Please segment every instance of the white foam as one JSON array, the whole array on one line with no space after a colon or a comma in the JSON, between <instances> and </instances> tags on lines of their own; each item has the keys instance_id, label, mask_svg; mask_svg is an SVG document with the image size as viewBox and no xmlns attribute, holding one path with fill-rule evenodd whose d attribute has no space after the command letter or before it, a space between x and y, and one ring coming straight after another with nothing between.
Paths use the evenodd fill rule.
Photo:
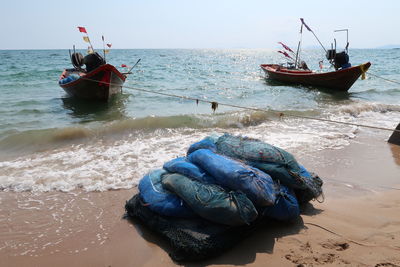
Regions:
<instances>
[{"instance_id":1,"label":"white foam","mask_svg":"<svg viewBox=\"0 0 400 267\"><path fill-rule=\"evenodd\" d=\"M74 145L64 148L20 157L14 160L0 162L0 187L5 190L22 191L26 190L39 191L49 191L53 190L68 191L79 188L89 191L102 191L111 189L130 188L137 184L140 178L150 170L162 167L165 162L179 156L184 156L189 145L214 132L222 133L227 132L253 137L288 150L296 156L301 163L301 156L316 150L329 149L339 149L349 144L356 136L359 131L369 131L383 138L388 137L391 133L365 129L356 126L336 124L320 121L285 117L282 121L278 120L268 121L256 126L225 129L164 129L145 134L140 131L128 134L120 140L110 141L98 139L97 143ZM375 104L364 104L354 103L341 108L333 107L322 114L325 118L340 121L384 127L394 128L400 120L400 113L395 107Z\"/></svg>"}]
</instances>

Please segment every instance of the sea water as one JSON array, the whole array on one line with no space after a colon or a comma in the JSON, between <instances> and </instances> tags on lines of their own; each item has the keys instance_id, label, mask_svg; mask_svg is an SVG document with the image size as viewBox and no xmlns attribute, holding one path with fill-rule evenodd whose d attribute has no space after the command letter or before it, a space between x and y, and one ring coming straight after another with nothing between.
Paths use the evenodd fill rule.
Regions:
<instances>
[{"instance_id":1,"label":"sea water","mask_svg":"<svg viewBox=\"0 0 400 267\"><path fill-rule=\"evenodd\" d=\"M224 50L137 49L133 50L112 50L106 60L123 71L121 64L133 66L140 57L140 62L126 81L122 93L107 103L94 103L70 98L58 85L58 79L63 69L71 67L67 50L1 50L0 56L0 189L8 191L49 191L54 190L69 191L79 188L90 191L133 187L143 175L151 169L160 168L166 160L185 155L188 146L210 134L221 134L225 132L258 138L292 152L301 163L301 156L318 150L343 148L361 132L369 134L381 140L387 140L391 132L303 118L307 117L339 121L393 129L400 121L400 85L374 76L400 82L398 67L400 56L400 49L376 50L349 50L350 62L355 65L370 61L372 65L366 80L359 79L347 93L336 93L305 86L284 85L267 80L259 65L266 63L284 63L284 59L274 50ZM324 60L324 71L329 70L329 64L320 50L312 50L303 52L303 58L311 69L318 70L318 61ZM182 96L220 103L214 112L210 104L146 92L142 90ZM245 108L259 108L266 112L249 110ZM244 108L228 107L223 104L240 106Z\"/></svg>"}]
</instances>

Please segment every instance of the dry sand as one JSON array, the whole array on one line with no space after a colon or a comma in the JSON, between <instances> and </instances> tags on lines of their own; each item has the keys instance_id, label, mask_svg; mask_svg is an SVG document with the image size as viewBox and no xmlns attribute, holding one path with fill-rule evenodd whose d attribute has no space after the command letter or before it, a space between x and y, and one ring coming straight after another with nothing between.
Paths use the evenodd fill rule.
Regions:
<instances>
[{"instance_id":1,"label":"dry sand","mask_svg":"<svg viewBox=\"0 0 400 267\"><path fill-rule=\"evenodd\" d=\"M291 224L271 223L239 244L231 250L218 257L203 262L184 265L193 266L216 265L289 266L400 266L400 147L387 144L384 140L375 140L361 137L344 149L319 151L312 155L300 155L308 160L302 163L308 168L317 172L324 180L325 202L319 203L315 201L305 207L300 218ZM168 245L148 231L140 226L122 218L124 213L124 203L137 191L135 189L103 192L82 192L64 193L60 192L36 193L26 192L22 193L0 192L0 266L172 266L176 265L168 255Z\"/></svg>"}]
</instances>

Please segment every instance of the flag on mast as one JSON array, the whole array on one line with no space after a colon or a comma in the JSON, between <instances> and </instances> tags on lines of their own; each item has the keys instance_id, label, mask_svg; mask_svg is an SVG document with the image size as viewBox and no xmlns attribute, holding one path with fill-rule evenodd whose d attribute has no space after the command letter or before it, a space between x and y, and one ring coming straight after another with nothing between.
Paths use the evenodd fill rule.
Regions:
<instances>
[{"instance_id":1,"label":"flag on mast","mask_svg":"<svg viewBox=\"0 0 400 267\"><path fill-rule=\"evenodd\" d=\"M81 27L79 26L77 27L80 33L81 32L86 34L86 36L83 36L83 40L88 43L90 44L91 50L92 51L94 52L94 50L93 46L90 41L88 34L85 27Z\"/></svg>"},{"instance_id":2,"label":"flag on mast","mask_svg":"<svg viewBox=\"0 0 400 267\"><path fill-rule=\"evenodd\" d=\"M300 18L300 19L302 23L307 29L307 31L308 29L311 33L312 31L309 26L305 23L303 18Z\"/></svg>"},{"instance_id":3,"label":"flag on mast","mask_svg":"<svg viewBox=\"0 0 400 267\"><path fill-rule=\"evenodd\" d=\"M294 53L293 50L291 50L288 46L281 42L277 42L280 44L285 48L283 49L285 49L293 53Z\"/></svg>"},{"instance_id":4,"label":"flag on mast","mask_svg":"<svg viewBox=\"0 0 400 267\"><path fill-rule=\"evenodd\" d=\"M86 29L84 28L86 27L78 27L80 26L77 27L80 32L87 33Z\"/></svg>"},{"instance_id":5,"label":"flag on mast","mask_svg":"<svg viewBox=\"0 0 400 267\"><path fill-rule=\"evenodd\" d=\"M294 60L289 54L284 51L278 51L278 53L280 53L284 55L284 56L289 58L293 60Z\"/></svg>"}]
</instances>

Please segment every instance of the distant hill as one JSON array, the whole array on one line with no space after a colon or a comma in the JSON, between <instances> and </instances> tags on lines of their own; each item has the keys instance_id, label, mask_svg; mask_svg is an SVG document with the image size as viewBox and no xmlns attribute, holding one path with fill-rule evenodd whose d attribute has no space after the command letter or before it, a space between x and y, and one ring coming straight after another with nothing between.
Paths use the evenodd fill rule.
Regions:
<instances>
[{"instance_id":1,"label":"distant hill","mask_svg":"<svg viewBox=\"0 0 400 267\"><path fill-rule=\"evenodd\" d=\"M378 49L387 49L400 48L400 44L396 44L398 45L387 45L376 47Z\"/></svg>"}]
</instances>

